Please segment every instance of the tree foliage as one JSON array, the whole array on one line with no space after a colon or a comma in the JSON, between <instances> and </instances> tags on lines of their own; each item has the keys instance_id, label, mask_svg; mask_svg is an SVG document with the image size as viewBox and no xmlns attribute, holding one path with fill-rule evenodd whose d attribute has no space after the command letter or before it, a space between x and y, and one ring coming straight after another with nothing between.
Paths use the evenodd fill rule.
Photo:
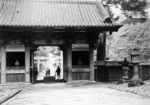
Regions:
<instances>
[{"instance_id":1,"label":"tree foliage","mask_svg":"<svg viewBox=\"0 0 150 105\"><path fill-rule=\"evenodd\" d=\"M48 54L58 55L59 57L60 53L60 49L57 47L56 47L42 46L41 47L40 46L36 52L35 50L35 56L39 56L48 57L50 55Z\"/></svg>"},{"instance_id":2,"label":"tree foliage","mask_svg":"<svg viewBox=\"0 0 150 105\"><path fill-rule=\"evenodd\" d=\"M142 16L146 16L145 8L147 7L147 3L146 0L106 0L107 5L108 4L121 5L122 9L124 13L127 17L131 17L136 14L140 14Z\"/></svg>"},{"instance_id":3,"label":"tree foliage","mask_svg":"<svg viewBox=\"0 0 150 105\"><path fill-rule=\"evenodd\" d=\"M110 61L111 60L123 60L125 56L126 57L130 60L130 54L132 50L135 46L138 46L140 49L140 51L139 51L141 55L140 58L142 60L150 60L150 53L149 55L150 49L150 33L150 22L149 20L143 23L139 22L134 24L127 24L120 28L121 29L117 32L114 32L112 35L108 36L107 35L106 52L107 52L106 54Z\"/></svg>"}]
</instances>

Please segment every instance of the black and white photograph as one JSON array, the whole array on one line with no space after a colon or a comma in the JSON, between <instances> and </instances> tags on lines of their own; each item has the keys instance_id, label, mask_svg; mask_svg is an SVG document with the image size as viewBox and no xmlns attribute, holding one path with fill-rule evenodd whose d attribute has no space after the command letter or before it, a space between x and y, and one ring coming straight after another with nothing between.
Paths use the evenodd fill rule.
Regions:
<instances>
[{"instance_id":1,"label":"black and white photograph","mask_svg":"<svg viewBox=\"0 0 150 105\"><path fill-rule=\"evenodd\" d=\"M0 105L149 105L150 103L150 0L0 0Z\"/></svg>"}]
</instances>

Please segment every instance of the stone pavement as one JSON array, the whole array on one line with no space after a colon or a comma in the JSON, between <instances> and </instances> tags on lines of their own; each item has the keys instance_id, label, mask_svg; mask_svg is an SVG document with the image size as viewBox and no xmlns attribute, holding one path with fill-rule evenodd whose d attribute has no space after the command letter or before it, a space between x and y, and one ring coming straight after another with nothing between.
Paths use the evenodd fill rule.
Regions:
<instances>
[{"instance_id":1,"label":"stone pavement","mask_svg":"<svg viewBox=\"0 0 150 105\"><path fill-rule=\"evenodd\" d=\"M89 84L85 85L81 84L82 85L73 84L59 83L56 83L52 84L38 84L34 85L29 88L24 88L24 90L19 94L13 98L3 104L4 105L149 105L150 103L150 99L144 98L140 96L133 94L125 92L123 92L113 89L107 88L107 86L100 84Z\"/></svg>"}]
</instances>

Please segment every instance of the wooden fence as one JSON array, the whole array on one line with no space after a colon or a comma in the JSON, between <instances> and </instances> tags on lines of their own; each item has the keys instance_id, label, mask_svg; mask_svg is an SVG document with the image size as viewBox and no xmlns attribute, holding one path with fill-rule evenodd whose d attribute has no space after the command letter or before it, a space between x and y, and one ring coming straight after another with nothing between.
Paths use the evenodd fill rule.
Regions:
<instances>
[{"instance_id":1,"label":"wooden fence","mask_svg":"<svg viewBox=\"0 0 150 105\"><path fill-rule=\"evenodd\" d=\"M102 81L106 82L111 81L116 81L120 79L122 77L123 73L122 68L122 63L124 62L120 61L96 61L95 64L95 80L98 81ZM139 64L139 76L144 80L149 79L150 77L150 62L142 61ZM132 78L133 74L133 64L131 63L129 63L129 68L130 68L128 72L129 79L130 78Z\"/></svg>"}]
</instances>

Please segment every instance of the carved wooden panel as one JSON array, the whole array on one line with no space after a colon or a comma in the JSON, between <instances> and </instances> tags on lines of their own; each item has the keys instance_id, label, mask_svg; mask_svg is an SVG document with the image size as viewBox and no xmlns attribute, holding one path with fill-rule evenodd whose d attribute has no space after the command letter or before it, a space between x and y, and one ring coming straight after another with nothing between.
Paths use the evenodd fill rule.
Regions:
<instances>
[{"instance_id":1,"label":"carved wooden panel","mask_svg":"<svg viewBox=\"0 0 150 105\"><path fill-rule=\"evenodd\" d=\"M43 44L47 44L46 41L46 39L37 39L32 42L35 44L41 44L39 45Z\"/></svg>"},{"instance_id":2,"label":"carved wooden panel","mask_svg":"<svg viewBox=\"0 0 150 105\"><path fill-rule=\"evenodd\" d=\"M7 36L6 40L6 44L16 45L20 44L24 44L24 40L21 36L17 35L11 35Z\"/></svg>"},{"instance_id":3,"label":"carved wooden panel","mask_svg":"<svg viewBox=\"0 0 150 105\"><path fill-rule=\"evenodd\" d=\"M6 51L9 52L20 52L20 51L24 52L25 50L25 45L21 44L17 45L19 44L16 45L12 44L14 45L10 44L8 45L6 45Z\"/></svg>"},{"instance_id":4,"label":"carved wooden panel","mask_svg":"<svg viewBox=\"0 0 150 105\"><path fill-rule=\"evenodd\" d=\"M89 74L91 73L87 72L73 72L72 75L72 80L89 80Z\"/></svg>"},{"instance_id":5,"label":"carved wooden panel","mask_svg":"<svg viewBox=\"0 0 150 105\"><path fill-rule=\"evenodd\" d=\"M25 82L25 74L6 74L6 82Z\"/></svg>"},{"instance_id":6,"label":"carved wooden panel","mask_svg":"<svg viewBox=\"0 0 150 105\"><path fill-rule=\"evenodd\" d=\"M88 43L88 39L86 35L84 34L79 33L75 35L73 41L73 43L78 44L84 44Z\"/></svg>"},{"instance_id":7,"label":"carved wooden panel","mask_svg":"<svg viewBox=\"0 0 150 105\"><path fill-rule=\"evenodd\" d=\"M50 44L58 44L59 45L64 43L64 41L60 39L56 40L58 39L52 39Z\"/></svg>"}]
</instances>

